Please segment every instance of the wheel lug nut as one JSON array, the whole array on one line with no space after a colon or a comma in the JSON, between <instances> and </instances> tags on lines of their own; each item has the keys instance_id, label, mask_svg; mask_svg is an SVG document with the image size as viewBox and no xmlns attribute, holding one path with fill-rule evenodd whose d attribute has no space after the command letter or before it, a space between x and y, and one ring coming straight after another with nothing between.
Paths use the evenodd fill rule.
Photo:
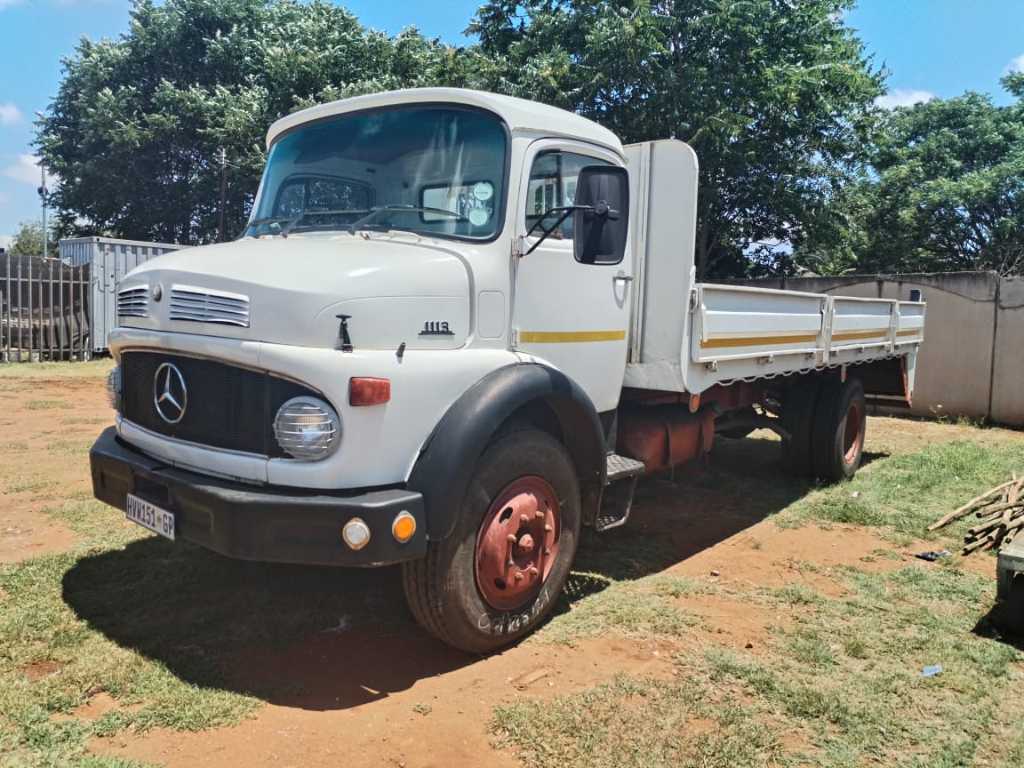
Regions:
<instances>
[{"instance_id":1,"label":"wheel lug nut","mask_svg":"<svg viewBox=\"0 0 1024 768\"><path fill-rule=\"evenodd\" d=\"M521 572L516 572L514 576L514 580L517 582L522 581L523 577L523 573Z\"/></svg>"},{"instance_id":2,"label":"wheel lug nut","mask_svg":"<svg viewBox=\"0 0 1024 768\"><path fill-rule=\"evenodd\" d=\"M529 523L530 519L529 518L526 514L522 514L521 516L520 514L520 520L521 524L525 525Z\"/></svg>"},{"instance_id":3,"label":"wheel lug nut","mask_svg":"<svg viewBox=\"0 0 1024 768\"><path fill-rule=\"evenodd\" d=\"M542 519L546 516L545 515L544 511L538 509L535 514L536 519Z\"/></svg>"},{"instance_id":4,"label":"wheel lug nut","mask_svg":"<svg viewBox=\"0 0 1024 768\"><path fill-rule=\"evenodd\" d=\"M517 540L515 534L508 534L506 538L509 543L515 543Z\"/></svg>"},{"instance_id":5,"label":"wheel lug nut","mask_svg":"<svg viewBox=\"0 0 1024 768\"><path fill-rule=\"evenodd\" d=\"M551 532L553 529L551 525L549 524L545 524L544 528L545 532Z\"/></svg>"},{"instance_id":6,"label":"wheel lug nut","mask_svg":"<svg viewBox=\"0 0 1024 768\"><path fill-rule=\"evenodd\" d=\"M531 577L536 577L539 573L539 572L536 566L530 566L527 570L527 571Z\"/></svg>"}]
</instances>

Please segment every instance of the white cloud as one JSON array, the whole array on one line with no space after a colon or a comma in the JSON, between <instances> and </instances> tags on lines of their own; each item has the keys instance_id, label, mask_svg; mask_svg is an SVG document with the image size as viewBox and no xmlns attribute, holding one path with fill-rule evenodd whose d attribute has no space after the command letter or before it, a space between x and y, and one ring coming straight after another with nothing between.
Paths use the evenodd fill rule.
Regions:
<instances>
[{"instance_id":1,"label":"white cloud","mask_svg":"<svg viewBox=\"0 0 1024 768\"><path fill-rule=\"evenodd\" d=\"M1010 61L1005 70L1006 73L1024 73L1024 54L1021 54Z\"/></svg>"},{"instance_id":2,"label":"white cloud","mask_svg":"<svg viewBox=\"0 0 1024 768\"><path fill-rule=\"evenodd\" d=\"M40 181L39 157L29 154L19 154L16 162L5 167L0 172L4 176L37 188ZM55 176L47 173L47 183L51 188L56 180Z\"/></svg>"},{"instance_id":3,"label":"white cloud","mask_svg":"<svg viewBox=\"0 0 1024 768\"><path fill-rule=\"evenodd\" d=\"M22 1L20 0L0 0L0 9L10 6L18 4Z\"/></svg>"},{"instance_id":4,"label":"white cloud","mask_svg":"<svg viewBox=\"0 0 1024 768\"><path fill-rule=\"evenodd\" d=\"M908 89L895 89L875 99L875 105L884 109L893 109L899 107L905 107L919 103L927 102L937 97L933 93L924 90Z\"/></svg>"},{"instance_id":5,"label":"white cloud","mask_svg":"<svg viewBox=\"0 0 1024 768\"><path fill-rule=\"evenodd\" d=\"M24 116L14 103L4 103L0 102L0 125L13 125L20 122Z\"/></svg>"}]
</instances>

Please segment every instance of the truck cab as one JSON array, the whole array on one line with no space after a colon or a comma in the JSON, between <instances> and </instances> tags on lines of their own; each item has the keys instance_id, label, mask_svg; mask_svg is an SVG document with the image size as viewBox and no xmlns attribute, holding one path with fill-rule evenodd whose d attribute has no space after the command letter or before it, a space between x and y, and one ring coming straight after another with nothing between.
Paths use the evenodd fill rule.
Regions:
<instances>
[{"instance_id":1,"label":"truck cab","mask_svg":"<svg viewBox=\"0 0 1024 768\"><path fill-rule=\"evenodd\" d=\"M773 428L783 436L784 461L800 473L849 477L859 463L864 431L864 382L882 397L910 398L915 350L923 334L923 305L887 302L838 313L834 298L801 293L780 300L699 287L692 275L698 161L686 144L667 142L624 148L613 133L577 115L529 101L461 89L415 89L353 98L297 112L276 122L267 133L268 162L245 231L233 242L177 251L146 262L125 277L118 289L118 324L108 341L117 365L108 384L117 419L90 452L95 495L163 536L191 541L236 558L343 566L402 565L409 606L426 629L449 644L476 652L491 651L528 633L548 614L567 577L583 525L609 529L626 521L635 477L689 460L709 450L716 431ZM833 343L833 322L851 317L855 327L885 331L848 347ZM718 323L738 313L757 326L745 335ZM814 466L815 444L831 458Z\"/></svg>"}]
</instances>

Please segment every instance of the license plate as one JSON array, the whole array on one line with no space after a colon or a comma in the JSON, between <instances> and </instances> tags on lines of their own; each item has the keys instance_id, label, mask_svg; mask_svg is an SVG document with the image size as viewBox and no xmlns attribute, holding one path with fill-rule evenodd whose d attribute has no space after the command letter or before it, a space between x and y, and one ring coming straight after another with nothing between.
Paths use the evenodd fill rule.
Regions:
<instances>
[{"instance_id":1,"label":"license plate","mask_svg":"<svg viewBox=\"0 0 1024 768\"><path fill-rule=\"evenodd\" d=\"M127 519L171 540L175 540L175 517L173 513L165 510L133 494L127 494L127 500L125 514Z\"/></svg>"}]
</instances>

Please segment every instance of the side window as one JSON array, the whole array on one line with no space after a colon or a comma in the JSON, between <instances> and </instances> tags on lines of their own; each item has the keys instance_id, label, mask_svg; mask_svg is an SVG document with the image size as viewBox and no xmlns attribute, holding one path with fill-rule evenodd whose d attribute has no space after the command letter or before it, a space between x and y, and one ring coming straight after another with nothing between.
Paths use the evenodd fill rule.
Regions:
<instances>
[{"instance_id":1,"label":"side window","mask_svg":"<svg viewBox=\"0 0 1024 768\"><path fill-rule=\"evenodd\" d=\"M577 178L581 169L586 166L611 164L605 160L580 154L555 150L543 152L537 155L531 167L525 216L527 229L532 227L550 208L572 205L575 199ZM570 215L549 238L573 240L573 220ZM553 221L546 221L544 226L549 227ZM549 218L556 220L557 214Z\"/></svg>"}]
</instances>

